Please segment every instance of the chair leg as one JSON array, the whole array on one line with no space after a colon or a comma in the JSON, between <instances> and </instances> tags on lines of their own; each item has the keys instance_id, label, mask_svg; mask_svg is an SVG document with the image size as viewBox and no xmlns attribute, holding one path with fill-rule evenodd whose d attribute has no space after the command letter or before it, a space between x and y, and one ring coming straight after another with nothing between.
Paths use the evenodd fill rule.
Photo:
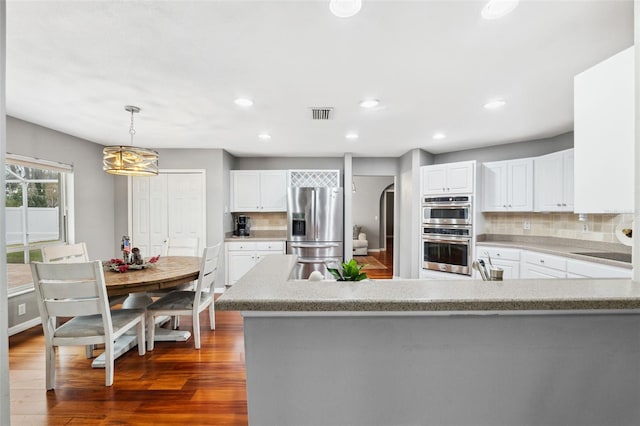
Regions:
<instances>
[{"instance_id":1,"label":"chair leg","mask_svg":"<svg viewBox=\"0 0 640 426\"><path fill-rule=\"evenodd\" d=\"M138 351L140 356L145 355L146 351L145 349L147 344L145 331L146 327L146 323L145 316L143 316L140 322L137 326L137 331Z\"/></svg>"},{"instance_id":2,"label":"chair leg","mask_svg":"<svg viewBox=\"0 0 640 426\"><path fill-rule=\"evenodd\" d=\"M212 301L208 308L210 320L210 328L211 330L215 330L215 309L213 301Z\"/></svg>"},{"instance_id":3,"label":"chair leg","mask_svg":"<svg viewBox=\"0 0 640 426\"><path fill-rule=\"evenodd\" d=\"M93 358L94 345L86 345L85 348L85 354L87 359Z\"/></svg>"},{"instance_id":4,"label":"chair leg","mask_svg":"<svg viewBox=\"0 0 640 426\"><path fill-rule=\"evenodd\" d=\"M50 390L54 389L55 381L55 347L47 343L45 346L46 368L46 389Z\"/></svg>"},{"instance_id":5,"label":"chair leg","mask_svg":"<svg viewBox=\"0 0 640 426\"><path fill-rule=\"evenodd\" d=\"M147 346L146 351L154 351L155 325L155 316L151 311L147 311L147 316L146 323L148 324L147 335Z\"/></svg>"},{"instance_id":6,"label":"chair leg","mask_svg":"<svg viewBox=\"0 0 640 426\"><path fill-rule=\"evenodd\" d=\"M200 331L199 314L198 310L194 307L193 314L193 330L195 349L200 349Z\"/></svg>"},{"instance_id":7,"label":"chair leg","mask_svg":"<svg viewBox=\"0 0 640 426\"><path fill-rule=\"evenodd\" d=\"M114 341L106 341L105 344L105 386L112 386L114 378Z\"/></svg>"},{"instance_id":8,"label":"chair leg","mask_svg":"<svg viewBox=\"0 0 640 426\"><path fill-rule=\"evenodd\" d=\"M177 315L171 317L171 327L173 330L177 330L179 327L179 321L180 317Z\"/></svg>"}]
</instances>

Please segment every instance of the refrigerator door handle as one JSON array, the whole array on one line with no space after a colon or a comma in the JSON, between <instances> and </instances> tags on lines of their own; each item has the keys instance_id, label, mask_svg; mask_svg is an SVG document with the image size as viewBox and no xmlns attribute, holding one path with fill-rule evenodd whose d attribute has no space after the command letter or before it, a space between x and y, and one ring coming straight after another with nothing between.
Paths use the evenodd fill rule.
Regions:
<instances>
[{"instance_id":1,"label":"refrigerator door handle","mask_svg":"<svg viewBox=\"0 0 640 426\"><path fill-rule=\"evenodd\" d=\"M318 212L319 204L317 199L318 195L316 190L315 189L311 192L313 192L314 217L314 240L318 241L319 239L319 216Z\"/></svg>"},{"instance_id":2,"label":"refrigerator door handle","mask_svg":"<svg viewBox=\"0 0 640 426\"><path fill-rule=\"evenodd\" d=\"M303 243L299 244L291 244L290 246L293 248L330 248L339 247L339 244L335 243L321 244L322 245L314 244L306 244Z\"/></svg>"},{"instance_id":3,"label":"refrigerator door handle","mask_svg":"<svg viewBox=\"0 0 640 426\"><path fill-rule=\"evenodd\" d=\"M297 263L304 264L324 264L325 262L326 261L322 259L312 258L298 258Z\"/></svg>"}]
</instances>

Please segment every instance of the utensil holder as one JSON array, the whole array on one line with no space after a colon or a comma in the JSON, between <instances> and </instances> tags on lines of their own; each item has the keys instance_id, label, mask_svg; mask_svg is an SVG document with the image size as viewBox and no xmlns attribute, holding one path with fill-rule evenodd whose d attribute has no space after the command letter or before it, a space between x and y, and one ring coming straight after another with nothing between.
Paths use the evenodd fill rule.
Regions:
<instances>
[{"instance_id":1,"label":"utensil holder","mask_svg":"<svg viewBox=\"0 0 640 426\"><path fill-rule=\"evenodd\" d=\"M489 271L489 277L491 281L502 281L503 279L503 274L504 270L500 268L490 268Z\"/></svg>"}]
</instances>

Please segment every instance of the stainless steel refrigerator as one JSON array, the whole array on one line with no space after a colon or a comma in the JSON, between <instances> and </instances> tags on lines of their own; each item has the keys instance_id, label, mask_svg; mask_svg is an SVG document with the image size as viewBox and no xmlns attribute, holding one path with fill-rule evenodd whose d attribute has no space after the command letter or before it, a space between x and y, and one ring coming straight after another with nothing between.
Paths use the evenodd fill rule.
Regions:
<instances>
[{"instance_id":1,"label":"stainless steel refrigerator","mask_svg":"<svg viewBox=\"0 0 640 426\"><path fill-rule=\"evenodd\" d=\"M328 278L332 278L325 268L327 264L343 262L343 188L322 187L314 188L307 187L297 188L293 187L288 189L287 210L288 233L286 250L288 254L294 254L298 256L298 262L292 274L292 279L307 279L312 271L320 271Z\"/></svg>"}]
</instances>

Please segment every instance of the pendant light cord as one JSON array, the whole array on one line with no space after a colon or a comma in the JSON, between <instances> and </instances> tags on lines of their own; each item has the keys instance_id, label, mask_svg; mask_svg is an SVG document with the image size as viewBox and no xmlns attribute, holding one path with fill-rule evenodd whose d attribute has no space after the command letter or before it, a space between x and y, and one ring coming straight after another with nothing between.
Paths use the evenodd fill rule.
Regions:
<instances>
[{"instance_id":1,"label":"pendant light cord","mask_svg":"<svg viewBox=\"0 0 640 426\"><path fill-rule=\"evenodd\" d=\"M136 132L134 128L134 111L132 108L131 113L131 123L130 127L129 132L131 136L131 146L133 146L133 139Z\"/></svg>"}]
</instances>

